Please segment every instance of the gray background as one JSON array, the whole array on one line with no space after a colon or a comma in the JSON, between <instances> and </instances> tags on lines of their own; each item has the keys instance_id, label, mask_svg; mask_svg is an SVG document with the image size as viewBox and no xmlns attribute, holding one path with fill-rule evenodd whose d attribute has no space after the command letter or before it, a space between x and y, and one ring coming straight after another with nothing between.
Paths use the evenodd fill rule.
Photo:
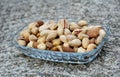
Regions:
<instances>
[{"instance_id":1,"label":"gray background","mask_svg":"<svg viewBox=\"0 0 120 77\"><path fill-rule=\"evenodd\" d=\"M70 77L70 76L75 77L119 77L120 75L120 39L118 35L120 34L120 29L119 31L120 25L120 0L28 0L30 1L24 0L0 0L0 77L39 77L43 75L43 76L54 77L59 77L63 76ZM115 33L117 36L111 39L111 41L105 45L102 52L98 55L97 59L92 62L85 65L78 65L72 64L58 63L47 61L36 59L31 58L24 55L17 49L15 48L11 42L13 39L12 35L24 26L26 26L31 22L42 19L44 20L48 20L52 19L55 20L60 18L65 18L70 20L77 21L81 19L84 19L94 24L100 24L104 22L106 20L110 20L107 24L111 26L112 32L115 36Z\"/></svg>"}]
</instances>

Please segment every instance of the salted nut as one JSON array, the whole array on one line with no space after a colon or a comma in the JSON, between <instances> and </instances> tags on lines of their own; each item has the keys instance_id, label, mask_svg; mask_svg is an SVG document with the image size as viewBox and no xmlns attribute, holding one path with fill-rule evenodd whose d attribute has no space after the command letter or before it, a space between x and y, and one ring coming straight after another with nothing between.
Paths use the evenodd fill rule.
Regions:
<instances>
[{"instance_id":1,"label":"salted nut","mask_svg":"<svg viewBox=\"0 0 120 77\"><path fill-rule=\"evenodd\" d=\"M102 41L106 35L106 33L102 26L96 25L89 25L87 21L83 20L80 20L78 23L74 22L69 22L69 21L65 19L61 19L57 22L56 22L53 20L47 21L49 22L44 22L40 20L29 24L27 29L22 30L20 33L19 37L17 39L18 44L24 46L30 47L32 48L36 48L42 50L48 50L64 52L85 53L94 50Z\"/></svg>"}]
</instances>

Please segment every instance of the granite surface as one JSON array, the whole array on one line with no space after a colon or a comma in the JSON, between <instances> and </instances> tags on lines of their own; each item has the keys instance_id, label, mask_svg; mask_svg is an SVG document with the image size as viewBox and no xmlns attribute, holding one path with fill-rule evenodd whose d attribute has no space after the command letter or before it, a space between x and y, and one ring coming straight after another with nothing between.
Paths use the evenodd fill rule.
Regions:
<instances>
[{"instance_id":1,"label":"granite surface","mask_svg":"<svg viewBox=\"0 0 120 77\"><path fill-rule=\"evenodd\" d=\"M120 77L120 40L119 36L120 32L120 0L0 0L0 77ZM106 43L102 51L94 61L90 63L83 65L61 63L59 63L37 59L32 58L28 57L23 54L11 43L13 40L14 33L24 26L26 26L31 22L42 19L44 20L48 20L53 19L53 20L60 19L60 18L64 18L75 21L82 19L89 21L89 23L98 24L102 24L105 20L110 21L106 24L111 27L111 31L114 36L115 37L110 37L110 39L108 43Z\"/></svg>"}]
</instances>

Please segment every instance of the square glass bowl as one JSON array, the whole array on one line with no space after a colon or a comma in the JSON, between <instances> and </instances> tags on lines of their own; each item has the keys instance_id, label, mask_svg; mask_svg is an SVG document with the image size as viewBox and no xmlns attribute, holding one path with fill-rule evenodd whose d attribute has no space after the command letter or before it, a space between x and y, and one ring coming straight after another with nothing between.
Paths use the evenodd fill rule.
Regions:
<instances>
[{"instance_id":1,"label":"square glass bowl","mask_svg":"<svg viewBox=\"0 0 120 77\"><path fill-rule=\"evenodd\" d=\"M106 32L106 36L105 36L100 44L93 50L88 52L81 53L77 53L71 52L73 53L69 52L71 53L67 52L57 52L49 50L42 50L28 47L19 45L17 42L17 37L18 39L19 33L20 31L26 28L27 27L24 27L17 32L15 33L13 42L15 46L16 47L20 50L19 51L28 56L35 58L37 58L50 61L59 62L69 63L78 64L83 64L88 63L94 60L99 53L100 53L103 46L104 46L105 42L107 42L109 34L110 34L110 30L109 26L102 25L102 26Z\"/></svg>"}]
</instances>

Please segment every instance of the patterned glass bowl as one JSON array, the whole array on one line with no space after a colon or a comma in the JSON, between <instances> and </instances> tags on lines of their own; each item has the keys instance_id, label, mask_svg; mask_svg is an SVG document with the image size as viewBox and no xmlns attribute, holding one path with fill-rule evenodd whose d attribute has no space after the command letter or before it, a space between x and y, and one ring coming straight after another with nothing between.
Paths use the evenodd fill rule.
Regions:
<instances>
[{"instance_id":1,"label":"patterned glass bowl","mask_svg":"<svg viewBox=\"0 0 120 77\"><path fill-rule=\"evenodd\" d=\"M103 39L101 43L93 50L88 52L82 53L76 53L72 52L74 53L69 52L71 53L67 52L57 52L49 50L41 50L33 48L30 48L25 46L21 46L17 43L17 39L19 35L19 33L22 29L25 29L25 27L24 27L18 31L16 34L15 32L15 36L13 42L16 47L23 53L28 56L35 58L39 58L40 59L52 61L57 62L71 63L78 64L83 64L88 63L94 60L99 53L100 53L103 46L104 46L105 42L107 42L109 33L110 32L109 29L110 29L109 26L105 26L105 24L103 27L105 30L107 34L106 35Z\"/></svg>"}]
</instances>

